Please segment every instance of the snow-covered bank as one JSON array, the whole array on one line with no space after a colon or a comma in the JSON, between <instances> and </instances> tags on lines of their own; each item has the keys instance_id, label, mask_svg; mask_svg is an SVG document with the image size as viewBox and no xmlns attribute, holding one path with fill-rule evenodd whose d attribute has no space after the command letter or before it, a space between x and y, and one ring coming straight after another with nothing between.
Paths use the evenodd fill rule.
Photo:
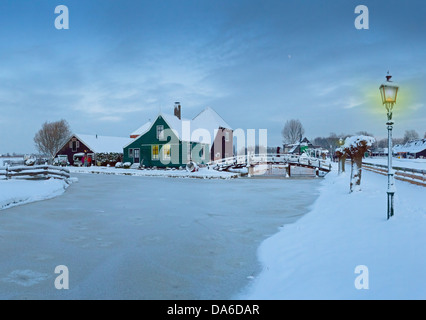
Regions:
<instances>
[{"instance_id":1,"label":"snow-covered bank","mask_svg":"<svg viewBox=\"0 0 426 320\"><path fill-rule=\"evenodd\" d=\"M189 172L185 170L148 170L126 169L122 169L110 167L68 167L71 173L78 173L101 174L127 175L134 176L159 177L182 178L190 178L213 179L230 179L239 177L239 173L224 172L220 172L213 169L201 168L196 172Z\"/></svg>"},{"instance_id":2,"label":"snow-covered bank","mask_svg":"<svg viewBox=\"0 0 426 320\"><path fill-rule=\"evenodd\" d=\"M14 206L52 198L63 194L69 184L63 180L55 179L50 179L48 180L37 181L19 180L4 180L0 181L0 210L9 208Z\"/></svg>"},{"instance_id":3,"label":"snow-covered bank","mask_svg":"<svg viewBox=\"0 0 426 320\"><path fill-rule=\"evenodd\" d=\"M258 253L263 266L263 271L250 287L241 297L245 299L426 299L426 211L424 203L426 188L412 185L404 182L397 182L397 192L395 196L395 216L390 220L386 221L386 177L363 170L362 191L349 194L349 174L338 175L334 172L330 173L323 182L320 196L314 204L310 212L294 224L285 226L280 232L263 242ZM368 284L368 289L356 289L355 282L363 278L364 284ZM355 273L357 266L365 266L362 272Z\"/></svg>"},{"instance_id":4,"label":"snow-covered bank","mask_svg":"<svg viewBox=\"0 0 426 320\"><path fill-rule=\"evenodd\" d=\"M392 163L392 167L397 167L413 169L426 170L426 159L403 159L393 158ZM388 166L387 165L387 157L378 157L374 158L365 158L362 162L368 163L384 165Z\"/></svg>"}]
</instances>

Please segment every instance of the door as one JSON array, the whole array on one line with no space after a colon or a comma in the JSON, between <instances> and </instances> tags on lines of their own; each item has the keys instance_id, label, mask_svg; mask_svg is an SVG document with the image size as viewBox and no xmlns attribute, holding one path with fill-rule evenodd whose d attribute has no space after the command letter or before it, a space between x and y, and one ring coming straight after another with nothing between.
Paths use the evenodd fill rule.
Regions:
<instances>
[{"instance_id":1,"label":"door","mask_svg":"<svg viewBox=\"0 0 426 320\"><path fill-rule=\"evenodd\" d=\"M134 149L134 163L136 163L140 164L140 149Z\"/></svg>"}]
</instances>

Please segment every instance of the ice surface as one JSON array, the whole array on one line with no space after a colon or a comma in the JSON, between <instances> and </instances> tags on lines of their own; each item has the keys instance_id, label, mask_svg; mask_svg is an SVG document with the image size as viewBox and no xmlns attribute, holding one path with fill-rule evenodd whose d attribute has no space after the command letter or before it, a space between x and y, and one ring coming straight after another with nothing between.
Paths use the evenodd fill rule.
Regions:
<instances>
[{"instance_id":1,"label":"ice surface","mask_svg":"<svg viewBox=\"0 0 426 320\"><path fill-rule=\"evenodd\" d=\"M225 299L234 298L261 270L256 252L261 242L278 231L283 224L292 222L306 212L316 197L320 179L244 179L222 180L186 179L163 179L147 177L78 174L79 183L72 184L62 196L49 200L0 211L0 299ZM56 290L54 286L55 277L54 270L59 264L69 267L70 290Z\"/></svg>"}]
</instances>

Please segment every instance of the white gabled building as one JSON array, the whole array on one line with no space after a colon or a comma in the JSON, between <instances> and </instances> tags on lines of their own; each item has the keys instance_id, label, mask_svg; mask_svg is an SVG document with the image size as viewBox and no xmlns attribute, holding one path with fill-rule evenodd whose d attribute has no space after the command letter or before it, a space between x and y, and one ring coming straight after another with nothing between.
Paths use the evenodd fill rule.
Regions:
<instances>
[{"instance_id":1,"label":"white gabled building","mask_svg":"<svg viewBox=\"0 0 426 320\"><path fill-rule=\"evenodd\" d=\"M404 144L395 145L393 148L393 153L398 155L403 158L426 158L426 139L419 139L417 140L413 140L408 142Z\"/></svg>"}]
</instances>

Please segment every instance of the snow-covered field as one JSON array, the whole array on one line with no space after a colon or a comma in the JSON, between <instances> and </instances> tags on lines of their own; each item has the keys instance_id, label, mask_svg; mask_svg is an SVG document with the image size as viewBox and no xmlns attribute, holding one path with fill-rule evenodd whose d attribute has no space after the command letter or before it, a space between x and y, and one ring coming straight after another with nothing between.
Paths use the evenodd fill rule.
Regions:
<instances>
[{"instance_id":1,"label":"snow-covered field","mask_svg":"<svg viewBox=\"0 0 426 320\"><path fill-rule=\"evenodd\" d=\"M5 162L10 161L23 161L23 157L0 157L0 167L3 167L5 164Z\"/></svg>"},{"instance_id":2,"label":"snow-covered field","mask_svg":"<svg viewBox=\"0 0 426 320\"><path fill-rule=\"evenodd\" d=\"M403 159L393 158L392 161L392 166L395 167L409 168L412 169L426 170L426 159ZM376 158L367 158L363 160L363 162L377 164L386 165L387 167L387 158L385 157L378 157Z\"/></svg>"},{"instance_id":3,"label":"snow-covered field","mask_svg":"<svg viewBox=\"0 0 426 320\"><path fill-rule=\"evenodd\" d=\"M390 220L386 221L386 197L387 177L364 170L362 180L362 191L349 194L349 173L338 176L334 171L327 176L320 191L320 196L314 204L310 212L294 224L284 226L279 233L263 242L258 252L264 270L241 298L248 299L426 299L426 208L424 200L426 188L396 181L397 192L395 196L395 216Z\"/></svg>"},{"instance_id":4,"label":"snow-covered field","mask_svg":"<svg viewBox=\"0 0 426 320\"><path fill-rule=\"evenodd\" d=\"M240 175L238 173L224 172L220 172L213 169L201 168L196 172L189 172L185 170L152 170L122 169L111 167L68 167L71 173L84 173L118 175L124 175L144 177L159 177L182 178L190 178L213 179L227 179L236 178Z\"/></svg>"},{"instance_id":5,"label":"snow-covered field","mask_svg":"<svg viewBox=\"0 0 426 320\"><path fill-rule=\"evenodd\" d=\"M64 193L69 184L62 180L52 179L48 180L38 181L16 180L0 180L0 210L12 207L18 205L43 200L50 199Z\"/></svg>"}]
</instances>

